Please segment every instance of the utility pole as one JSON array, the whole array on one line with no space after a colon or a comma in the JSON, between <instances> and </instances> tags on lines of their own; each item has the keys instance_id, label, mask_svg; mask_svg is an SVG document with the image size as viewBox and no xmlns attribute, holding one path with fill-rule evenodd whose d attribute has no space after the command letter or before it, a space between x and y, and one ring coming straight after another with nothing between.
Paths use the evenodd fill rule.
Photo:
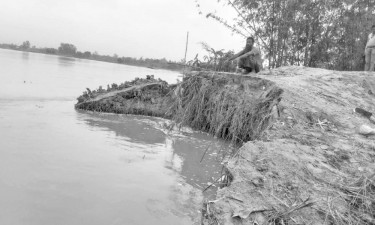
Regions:
<instances>
[{"instance_id":1,"label":"utility pole","mask_svg":"<svg viewBox=\"0 0 375 225\"><path fill-rule=\"evenodd\" d=\"M187 32L186 43L185 53L184 60L183 78L184 80L184 73L186 69L186 58L188 46L189 32Z\"/></svg>"},{"instance_id":2,"label":"utility pole","mask_svg":"<svg viewBox=\"0 0 375 225\"><path fill-rule=\"evenodd\" d=\"M186 45L185 53L184 60L184 64L186 64L186 58L188 46L189 32L187 32Z\"/></svg>"}]
</instances>

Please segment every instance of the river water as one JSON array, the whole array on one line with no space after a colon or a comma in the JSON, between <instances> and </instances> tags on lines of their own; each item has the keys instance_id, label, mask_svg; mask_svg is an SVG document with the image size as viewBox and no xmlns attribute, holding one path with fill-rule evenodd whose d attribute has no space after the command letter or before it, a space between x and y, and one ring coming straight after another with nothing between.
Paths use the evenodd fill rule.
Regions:
<instances>
[{"instance_id":1,"label":"river water","mask_svg":"<svg viewBox=\"0 0 375 225\"><path fill-rule=\"evenodd\" d=\"M107 84L118 83L151 74L173 83L180 75L176 72L136 67L86 60L0 49L0 224L31 225L68 225L169 224L198 224L203 189L219 176L222 166L219 159L229 147L203 133L186 130L182 131L167 132L161 128L165 120L148 117L80 112L74 109L75 99L87 88L94 89L101 85L105 88ZM203 193L207 195L213 194L213 190ZM202 157L207 148L207 153Z\"/></svg>"}]
</instances>

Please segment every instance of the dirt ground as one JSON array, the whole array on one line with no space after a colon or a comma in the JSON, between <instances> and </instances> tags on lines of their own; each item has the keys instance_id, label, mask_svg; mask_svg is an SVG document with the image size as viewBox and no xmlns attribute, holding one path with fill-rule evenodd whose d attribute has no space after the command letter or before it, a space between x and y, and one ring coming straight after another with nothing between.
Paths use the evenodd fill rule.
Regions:
<instances>
[{"instance_id":1,"label":"dirt ground","mask_svg":"<svg viewBox=\"0 0 375 225\"><path fill-rule=\"evenodd\" d=\"M207 200L203 208L202 224L375 224L375 135L365 136L358 133L359 127L365 124L375 129L375 125L368 119L353 111L356 106L375 113L375 72L343 72L301 67L283 67L275 70L261 72L253 76L271 81L284 90L281 100L273 112L273 120L258 140L249 142L243 145L227 163L228 175L231 179L230 185L219 190L216 199Z\"/></svg>"},{"instance_id":2,"label":"dirt ground","mask_svg":"<svg viewBox=\"0 0 375 225\"><path fill-rule=\"evenodd\" d=\"M86 92L78 98L77 109L105 112L138 114L162 117L175 120L175 124L185 125L242 145L226 163L225 173L217 182L226 187L219 190L215 199L207 199L202 210L202 224L331 224L375 224L375 135L365 136L359 133L359 128L363 125L375 128L368 118L353 111L357 107L375 113L375 72L343 72L301 67L283 67L273 70L263 71L255 75L241 76L237 74L206 72L191 72L181 84L168 86L165 82L149 77L102 89Z\"/></svg>"}]
</instances>

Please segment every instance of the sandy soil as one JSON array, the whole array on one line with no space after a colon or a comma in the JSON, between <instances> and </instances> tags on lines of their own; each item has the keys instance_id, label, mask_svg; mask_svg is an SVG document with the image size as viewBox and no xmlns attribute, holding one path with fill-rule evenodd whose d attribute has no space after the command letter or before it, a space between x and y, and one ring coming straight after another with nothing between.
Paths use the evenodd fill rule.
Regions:
<instances>
[{"instance_id":1,"label":"sandy soil","mask_svg":"<svg viewBox=\"0 0 375 225\"><path fill-rule=\"evenodd\" d=\"M343 72L301 67L284 67L271 71L264 71L254 76L271 81L284 90L281 101L274 110L272 123L259 140L245 143L227 163L228 173L233 179L230 185L219 190L216 200L207 201L204 206L202 224L375 224L375 137L358 134L359 127L364 124L375 127L368 119L352 111L356 106L375 113L375 73L367 72Z\"/></svg>"},{"instance_id":2,"label":"sandy soil","mask_svg":"<svg viewBox=\"0 0 375 225\"><path fill-rule=\"evenodd\" d=\"M220 138L236 141L256 140L245 143L228 161L226 174L217 182L228 186L219 190L216 199L206 200L202 212L202 224L375 224L375 135L365 136L359 133L359 128L363 125L375 128L368 118L354 112L354 108L359 107L371 112L375 113L375 73L367 72L343 72L301 67L285 67L246 76L224 73L200 72L193 73L180 85L163 89L156 83L147 88L141 82L152 82L144 80L133 87L101 94L94 99L87 99L75 106L81 109L108 112L138 114L171 118L179 123L208 132Z\"/></svg>"}]
</instances>

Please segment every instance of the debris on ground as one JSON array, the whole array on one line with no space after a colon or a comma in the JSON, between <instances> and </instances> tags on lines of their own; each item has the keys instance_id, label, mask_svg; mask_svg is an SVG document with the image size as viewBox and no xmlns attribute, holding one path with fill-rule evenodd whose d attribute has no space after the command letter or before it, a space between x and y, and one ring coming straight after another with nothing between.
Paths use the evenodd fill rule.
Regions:
<instances>
[{"instance_id":1,"label":"debris on ground","mask_svg":"<svg viewBox=\"0 0 375 225\"><path fill-rule=\"evenodd\" d=\"M217 196L220 201L206 204L203 217L202 224L343 224L375 224L375 137L371 135L361 135L361 130L368 134L373 131L367 118L353 112L353 108L359 107L375 112L375 97L366 84L375 82L375 74L364 72L343 72L301 67L285 67L273 70L261 72L255 76L270 81L283 90L280 103L277 105L279 116L274 119L260 137L243 145L227 163L227 169L234 177L229 186L219 190ZM235 195L241 202L231 199Z\"/></svg>"},{"instance_id":2,"label":"debris on ground","mask_svg":"<svg viewBox=\"0 0 375 225\"><path fill-rule=\"evenodd\" d=\"M211 72L189 72L180 84L168 85L162 81L153 79L138 79L137 83L109 87L110 91L97 90L94 94L90 90L78 99L77 109L119 113L127 113L156 116L175 120L173 125L180 126L186 125L195 129L203 131L241 146L226 163L225 173L215 182L220 185L216 198L205 201L202 210L202 224L228 224L232 225L247 224L375 224L375 138L373 125L368 117L362 115L353 109L358 108L375 113L375 74L371 72L343 72L312 68L290 66L262 72L247 76L235 74Z\"/></svg>"}]
</instances>

